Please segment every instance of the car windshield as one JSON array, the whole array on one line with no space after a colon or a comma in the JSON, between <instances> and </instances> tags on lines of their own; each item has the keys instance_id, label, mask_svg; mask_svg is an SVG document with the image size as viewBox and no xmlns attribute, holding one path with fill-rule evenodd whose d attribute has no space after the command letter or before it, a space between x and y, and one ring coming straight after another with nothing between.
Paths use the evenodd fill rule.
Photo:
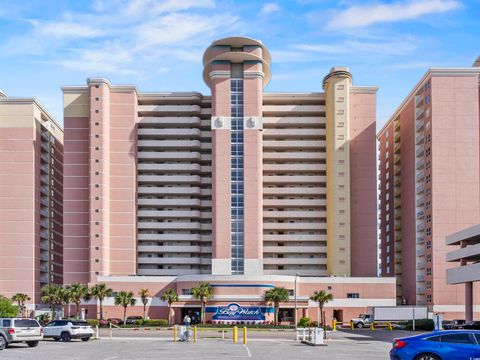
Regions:
<instances>
[{"instance_id":1,"label":"car windshield","mask_svg":"<svg viewBox=\"0 0 480 360\"><path fill-rule=\"evenodd\" d=\"M37 321L36 320L28 319L18 319L14 320L14 325L16 328L23 327L39 327L39 325Z\"/></svg>"}]
</instances>

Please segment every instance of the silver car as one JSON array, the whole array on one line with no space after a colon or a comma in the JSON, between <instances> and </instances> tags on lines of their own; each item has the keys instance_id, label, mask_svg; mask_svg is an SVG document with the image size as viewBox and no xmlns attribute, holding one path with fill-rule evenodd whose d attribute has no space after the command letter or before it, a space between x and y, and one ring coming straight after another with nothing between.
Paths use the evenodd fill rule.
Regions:
<instances>
[{"instance_id":1,"label":"silver car","mask_svg":"<svg viewBox=\"0 0 480 360\"><path fill-rule=\"evenodd\" d=\"M6 336L6 340L7 346L12 343L17 343L24 342L30 347L35 347L38 345L39 341L43 339L43 330L41 326L38 321L34 319L18 318L0 318L0 328Z\"/></svg>"}]
</instances>

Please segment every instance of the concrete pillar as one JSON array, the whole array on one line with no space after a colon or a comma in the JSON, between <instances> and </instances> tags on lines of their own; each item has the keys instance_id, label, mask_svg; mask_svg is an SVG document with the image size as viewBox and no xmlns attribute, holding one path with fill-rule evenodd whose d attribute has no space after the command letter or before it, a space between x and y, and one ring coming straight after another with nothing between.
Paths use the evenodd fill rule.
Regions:
<instances>
[{"instance_id":1,"label":"concrete pillar","mask_svg":"<svg viewBox=\"0 0 480 360\"><path fill-rule=\"evenodd\" d=\"M467 322L469 321L473 321L473 282L468 282L466 283L465 284L465 318Z\"/></svg>"}]
</instances>

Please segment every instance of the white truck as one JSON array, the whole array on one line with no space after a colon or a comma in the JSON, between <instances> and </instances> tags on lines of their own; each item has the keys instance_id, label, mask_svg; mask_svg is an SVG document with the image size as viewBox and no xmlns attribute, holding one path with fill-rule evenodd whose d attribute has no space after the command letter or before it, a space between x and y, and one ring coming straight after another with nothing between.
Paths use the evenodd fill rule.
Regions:
<instances>
[{"instance_id":1,"label":"white truck","mask_svg":"<svg viewBox=\"0 0 480 360\"><path fill-rule=\"evenodd\" d=\"M416 319L428 319L428 308L424 306L377 306L373 307L368 307L368 314L360 314L359 317L351 320L356 328L361 328L368 326L373 322L391 322L406 321Z\"/></svg>"}]
</instances>

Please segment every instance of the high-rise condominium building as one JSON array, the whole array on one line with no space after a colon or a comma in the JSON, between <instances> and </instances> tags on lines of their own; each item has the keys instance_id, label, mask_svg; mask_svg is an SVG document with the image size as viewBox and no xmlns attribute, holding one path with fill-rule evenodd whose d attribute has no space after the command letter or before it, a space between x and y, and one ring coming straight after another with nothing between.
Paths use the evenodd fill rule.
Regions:
<instances>
[{"instance_id":1,"label":"high-rise condominium building","mask_svg":"<svg viewBox=\"0 0 480 360\"><path fill-rule=\"evenodd\" d=\"M0 91L0 294L10 297L16 293L25 293L31 297L33 303L39 303L40 288L48 283L62 284L63 266L63 229L62 188L63 174L63 130L36 99L28 98L12 98Z\"/></svg>"},{"instance_id":2,"label":"high-rise condominium building","mask_svg":"<svg viewBox=\"0 0 480 360\"><path fill-rule=\"evenodd\" d=\"M445 240L446 236L477 223L480 215L480 189L479 170L480 158L479 77L480 69L478 61L473 67L461 68L431 68L418 83L378 134L380 157L380 199L381 269L382 275L396 277L398 303L426 304L435 312L442 312L449 316L463 316L464 293L463 285L446 285L446 269L455 265L446 262L446 254L449 250Z\"/></svg>"},{"instance_id":3,"label":"high-rise condominium building","mask_svg":"<svg viewBox=\"0 0 480 360\"><path fill-rule=\"evenodd\" d=\"M90 78L86 86L64 87L65 119L65 190L64 194L65 238L65 282L94 283L100 281L129 283L155 280L159 288L186 276L193 281L273 281L268 275L289 275L281 279L292 285L296 274L315 277L334 276L377 276L375 115L376 87L354 87L348 68L334 67L323 81L324 92L308 93L265 93L264 88L270 80L270 53L261 42L247 38L235 37L216 41L205 51L203 78L211 90L211 96L195 92L173 93L142 93L133 86L112 85L107 79ZM188 289L179 289L180 294L188 295Z\"/></svg>"}]
</instances>

